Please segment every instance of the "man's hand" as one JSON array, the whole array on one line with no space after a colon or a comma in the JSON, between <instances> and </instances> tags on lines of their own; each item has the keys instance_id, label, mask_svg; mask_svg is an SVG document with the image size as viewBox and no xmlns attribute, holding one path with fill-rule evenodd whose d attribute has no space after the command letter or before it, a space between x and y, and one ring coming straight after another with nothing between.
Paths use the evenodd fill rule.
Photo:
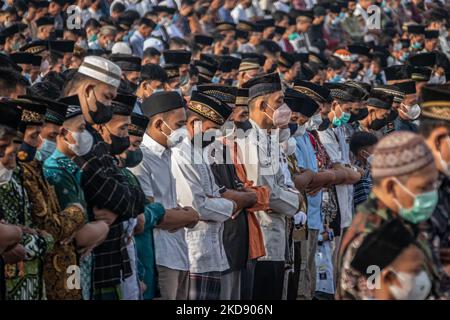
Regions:
<instances>
[{"instance_id":1,"label":"man's hand","mask_svg":"<svg viewBox=\"0 0 450 320\"><path fill-rule=\"evenodd\" d=\"M199 216L195 209L191 207L185 207L181 208L177 208L167 209L163 217L160 221L157 227L166 230L170 232L175 232L179 229L185 227L192 228L197 224L199 220Z\"/></svg>"},{"instance_id":2,"label":"man's hand","mask_svg":"<svg viewBox=\"0 0 450 320\"><path fill-rule=\"evenodd\" d=\"M95 220L101 220L107 223L108 225L112 225L117 218L117 215L109 210L107 209L100 209L96 207L94 207L93 210L95 218Z\"/></svg>"},{"instance_id":3,"label":"man's hand","mask_svg":"<svg viewBox=\"0 0 450 320\"><path fill-rule=\"evenodd\" d=\"M181 208L186 216L187 223L186 226L188 228L194 228L197 224L200 218L199 215L195 209L189 206Z\"/></svg>"},{"instance_id":4,"label":"man's hand","mask_svg":"<svg viewBox=\"0 0 450 320\"><path fill-rule=\"evenodd\" d=\"M17 263L24 260L26 255L26 253L25 249L22 245L18 244L10 250L3 253L2 257L3 255L4 262L8 264L12 264Z\"/></svg>"},{"instance_id":5,"label":"man's hand","mask_svg":"<svg viewBox=\"0 0 450 320\"><path fill-rule=\"evenodd\" d=\"M249 191L245 191L227 190L222 195L223 198L234 201L236 204L235 213L236 213L241 210L246 208L250 208L256 204L257 200L257 194L253 190Z\"/></svg>"},{"instance_id":6,"label":"man's hand","mask_svg":"<svg viewBox=\"0 0 450 320\"><path fill-rule=\"evenodd\" d=\"M306 169L302 169L300 174L299 175L295 175L294 180L294 184L297 190L301 191L306 189L314 178L315 174L313 171Z\"/></svg>"},{"instance_id":7,"label":"man's hand","mask_svg":"<svg viewBox=\"0 0 450 320\"><path fill-rule=\"evenodd\" d=\"M22 231L20 227L14 225L10 225L4 224L0 222L0 254L4 251L5 251L11 247L13 247L21 241L22 235Z\"/></svg>"},{"instance_id":8,"label":"man's hand","mask_svg":"<svg viewBox=\"0 0 450 320\"><path fill-rule=\"evenodd\" d=\"M109 232L109 225L103 220L98 220L86 224L79 230L75 233L74 238L75 238L79 253L83 256L89 255L92 250L103 242L106 238Z\"/></svg>"},{"instance_id":9,"label":"man's hand","mask_svg":"<svg viewBox=\"0 0 450 320\"><path fill-rule=\"evenodd\" d=\"M20 226L20 229L21 227L23 233L34 235L36 235L39 233L36 230L29 227L24 226Z\"/></svg>"},{"instance_id":10,"label":"man's hand","mask_svg":"<svg viewBox=\"0 0 450 320\"><path fill-rule=\"evenodd\" d=\"M213 0L210 4L209 9L211 12L215 12L220 9L223 5L224 4L224 0Z\"/></svg>"},{"instance_id":11,"label":"man's hand","mask_svg":"<svg viewBox=\"0 0 450 320\"><path fill-rule=\"evenodd\" d=\"M143 214L139 214L137 217L137 223L134 229L134 235L140 234L144 232L145 224L145 215Z\"/></svg>"}]
</instances>

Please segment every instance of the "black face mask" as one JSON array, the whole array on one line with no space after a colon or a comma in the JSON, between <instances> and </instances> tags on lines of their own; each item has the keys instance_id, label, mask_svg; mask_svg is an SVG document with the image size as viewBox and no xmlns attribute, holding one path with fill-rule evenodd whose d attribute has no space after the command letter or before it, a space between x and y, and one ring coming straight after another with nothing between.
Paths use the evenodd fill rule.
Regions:
<instances>
[{"instance_id":1,"label":"black face mask","mask_svg":"<svg viewBox=\"0 0 450 320\"><path fill-rule=\"evenodd\" d=\"M351 123L361 120L367 117L368 115L368 109L366 108L362 108L364 109L359 109L358 113L355 113L351 112L351 116L348 122Z\"/></svg>"},{"instance_id":2,"label":"black face mask","mask_svg":"<svg viewBox=\"0 0 450 320\"><path fill-rule=\"evenodd\" d=\"M133 93L135 93L137 91L138 87L138 85L130 81L128 81L129 86Z\"/></svg>"},{"instance_id":3,"label":"black face mask","mask_svg":"<svg viewBox=\"0 0 450 320\"><path fill-rule=\"evenodd\" d=\"M51 31L47 40L55 40L57 39L57 35L55 31L52 31L52 33Z\"/></svg>"},{"instance_id":4,"label":"black face mask","mask_svg":"<svg viewBox=\"0 0 450 320\"><path fill-rule=\"evenodd\" d=\"M141 162L143 158L143 154L140 148L136 149L138 150L132 151L127 150L126 153L126 158L124 163L126 168L131 168L135 167Z\"/></svg>"},{"instance_id":5,"label":"black face mask","mask_svg":"<svg viewBox=\"0 0 450 320\"><path fill-rule=\"evenodd\" d=\"M231 78L229 79L224 79L223 78L224 84L232 86L230 85L232 85L234 80Z\"/></svg>"},{"instance_id":6,"label":"black face mask","mask_svg":"<svg viewBox=\"0 0 450 320\"><path fill-rule=\"evenodd\" d=\"M369 128L373 130L377 131L383 128L387 123L386 119L375 119L369 124Z\"/></svg>"},{"instance_id":7,"label":"black face mask","mask_svg":"<svg viewBox=\"0 0 450 320\"><path fill-rule=\"evenodd\" d=\"M354 71L350 73L349 74L349 78L351 79L355 79L358 75L358 71Z\"/></svg>"},{"instance_id":8,"label":"black face mask","mask_svg":"<svg viewBox=\"0 0 450 320\"><path fill-rule=\"evenodd\" d=\"M318 131L324 131L328 129L330 125L331 122L327 116L326 118L322 118L322 122L319 126Z\"/></svg>"},{"instance_id":9,"label":"black face mask","mask_svg":"<svg viewBox=\"0 0 450 320\"><path fill-rule=\"evenodd\" d=\"M396 118L397 120L398 115L398 111L396 110L391 110L391 111L388 116L387 118L387 122L393 122Z\"/></svg>"},{"instance_id":10,"label":"black face mask","mask_svg":"<svg viewBox=\"0 0 450 320\"><path fill-rule=\"evenodd\" d=\"M30 145L24 141L23 141L17 154L17 159L21 162L28 162L32 161L35 157L37 150L37 148Z\"/></svg>"},{"instance_id":11,"label":"black face mask","mask_svg":"<svg viewBox=\"0 0 450 320\"><path fill-rule=\"evenodd\" d=\"M112 107L104 104L99 101L98 100L95 94L95 91L93 91L94 96L96 100L95 104L96 104L97 111L95 112L94 112L89 108L89 114L93 120L94 124L104 124L108 122L112 119L113 113ZM86 97L86 101L87 103L87 98ZM88 104L89 107L89 102Z\"/></svg>"},{"instance_id":12,"label":"black face mask","mask_svg":"<svg viewBox=\"0 0 450 320\"><path fill-rule=\"evenodd\" d=\"M110 153L113 155L118 155L124 152L128 149L130 145L130 141L129 136L124 137L120 137L113 134L107 129L109 132L111 140L110 149Z\"/></svg>"},{"instance_id":13,"label":"black face mask","mask_svg":"<svg viewBox=\"0 0 450 320\"><path fill-rule=\"evenodd\" d=\"M252 126L249 120L245 120L247 121L239 122L235 121L234 123L237 129L240 129L244 131L245 132L251 129L252 127Z\"/></svg>"},{"instance_id":14,"label":"black face mask","mask_svg":"<svg viewBox=\"0 0 450 320\"><path fill-rule=\"evenodd\" d=\"M276 71L277 65L276 64L272 64L272 65L268 71L267 73L272 73Z\"/></svg>"}]
</instances>

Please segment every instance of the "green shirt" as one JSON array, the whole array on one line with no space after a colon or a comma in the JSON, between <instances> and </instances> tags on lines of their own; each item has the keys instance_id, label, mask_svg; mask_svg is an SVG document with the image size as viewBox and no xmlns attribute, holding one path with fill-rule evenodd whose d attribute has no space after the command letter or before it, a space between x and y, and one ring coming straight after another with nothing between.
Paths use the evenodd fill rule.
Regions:
<instances>
[{"instance_id":1,"label":"green shirt","mask_svg":"<svg viewBox=\"0 0 450 320\"><path fill-rule=\"evenodd\" d=\"M153 227L158 224L165 212L164 207L159 203L153 203L147 202L144 210L145 222L144 231L134 237L135 241L138 260L137 265L140 279L144 282L147 287L146 291L143 294L144 300L150 300L155 297L157 290L157 281L154 244L153 235ZM123 173L127 178L130 184L135 186L139 186L139 183L136 177L127 169L122 169Z\"/></svg>"},{"instance_id":2,"label":"green shirt","mask_svg":"<svg viewBox=\"0 0 450 320\"><path fill-rule=\"evenodd\" d=\"M48 182L53 185L61 207L64 208L74 203L78 203L81 204L85 212L87 212L87 205L81 183L82 170L68 157L58 150L54 150L56 151L48 158L44 161L44 175ZM82 294L84 300L89 300L91 297L91 290L92 270L93 266L92 261L92 254L83 258L79 261L80 267ZM90 220L86 215L86 221Z\"/></svg>"}]
</instances>

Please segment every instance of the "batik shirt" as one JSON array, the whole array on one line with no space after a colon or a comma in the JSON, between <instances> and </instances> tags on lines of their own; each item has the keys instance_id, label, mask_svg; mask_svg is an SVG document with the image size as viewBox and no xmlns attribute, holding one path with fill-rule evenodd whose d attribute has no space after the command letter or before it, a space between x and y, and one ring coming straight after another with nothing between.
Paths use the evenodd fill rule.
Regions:
<instances>
[{"instance_id":1,"label":"batik shirt","mask_svg":"<svg viewBox=\"0 0 450 320\"><path fill-rule=\"evenodd\" d=\"M35 235L28 233L24 233L20 243L25 249L26 254L24 260L15 264L5 264L6 289L7 291L6 298L9 300L37 300L44 299L45 295L42 276L42 272L43 260L47 253L51 251L53 246L53 237L49 234L43 234L39 233ZM31 206L27 192L23 185L22 171L19 166L14 172L9 183L0 186L0 219L4 219L8 223L31 228L36 228L32 221Z\"/></svg>"},{"instance_id":2,"label":"batik shirt","mask_svg":"<svg viewBox=\"0 0 450 320\"><path fill-rule=\"evenodd\" d=\"M367 277L372 274L364 275L350 266L356 253L366 236L379 228L385 223L395 218L395 214L380 201L373 192L371 193L367 201L357 207L357 214L348 230L345 234L341 244L340 255L339 254L340 273L337 280L337 298L348 300L367 300L374 299L374 294L375 290L370 290L367 286ZM435 297L439 296L439 277L432 259L431 250L429 245L426 241L423 233L419 232L417 226L413 226L418 234L417 244L425 256L425 269L432 282L432 288L431 297ZM406 227L413 228L409 223Z\"/></svg>"},{"instance_id":3,"label":"batik shirt","mask_svg":"<svg viewBox=\"0 0 450 320\"><path fill-rule=\"evenodd\" d=\"M76 215L78 228L88 221L87 211L87 207L83 191L81 187L81 171L74 162L57 149L45 162L43 172L45 177L54 190L59 203L60 207L65 208L74 203L79 203L84 209L84 213L80 221L80 216ZM76 255L75 248L71 246L72 250L67 257L70 257L72 264L80 266L80 271L81 295L84 300L89 300L91 296L92 259L91 255L81 258ZM69 290L74 291L79 293L79 290ZM67 275L65 272L64 279Z\"/></svg>"}]
</instances>

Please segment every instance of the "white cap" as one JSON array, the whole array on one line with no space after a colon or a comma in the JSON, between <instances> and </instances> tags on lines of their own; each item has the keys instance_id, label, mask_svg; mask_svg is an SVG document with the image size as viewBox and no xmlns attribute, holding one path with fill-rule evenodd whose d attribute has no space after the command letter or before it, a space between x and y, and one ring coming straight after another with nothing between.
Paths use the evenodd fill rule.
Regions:
<instances>
[{"instance_id":1,"label":"white cap","mask_svg":"<svg viewBox=\"0 0 450 320\"><path fill-rule=\"evenodd\" d=\"M123 42L118 42L114 44L111 50L112 52L112 54L124 54L131 55L132 53L132 51L130 47L127 43Z\"/></svg>"},{"instance_id":2,"label":"white cap","mask_svg":"<svg viewBox=\"0 0 450 320\"><path fill-rule=\"evenodd\" d=\"M119 66L109 60L102 57L96 56L86 56L78 70L78 72L85 75L115 87L118 88L120 84L121 76L121 70Z\"/></svg>"}]
</instances>

